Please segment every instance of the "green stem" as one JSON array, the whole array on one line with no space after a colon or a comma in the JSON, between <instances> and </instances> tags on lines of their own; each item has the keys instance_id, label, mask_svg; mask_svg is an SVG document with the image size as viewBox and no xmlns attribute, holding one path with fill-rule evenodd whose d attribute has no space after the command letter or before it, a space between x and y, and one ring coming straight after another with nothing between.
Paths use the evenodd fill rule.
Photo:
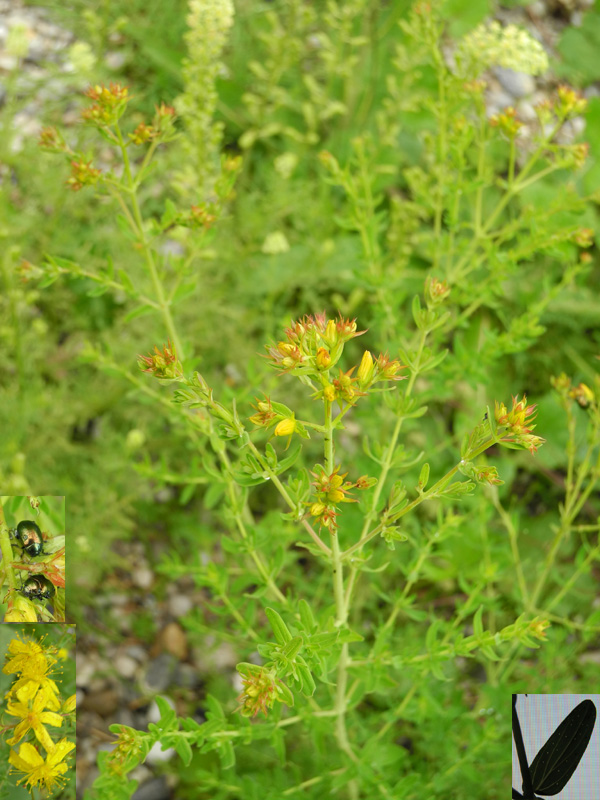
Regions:
<instances>
[{"instance_id":1,"label":"green stem","mask_svg":"<svg viewBox=\"0 0 600 800\"><path fill-rule=\"evenodd\" d=\"M470 264L481 239L485 237L511 199L517 195L522 189L548 172L549 168L542 170L526 182L524 178L529 174L541 156L548 143L552 140L562 125L562 121L557 124L532 155L515 180L510 181L505 193L480 229L479 234L474 236L472 242L462 258L452 271L451 282L455 282L463 273L464 267Z\"/></svg>"},{"instance_id":2,"label":"green stem","mask_svg":"<svg viewBox=\"0 0 600 800\"><path fill-rule=\"evenodd\" d=\"M153 254L147 239L142 216L137 195L137 184L133 177L127 147L118 123L115 128L124 163L124 172L131 201L131 206L135 223L134 231L139 239L144 257L153 285L158 304L170 339L179 357L180 361L184 362L184 352L171 313L169 304L166 298L161 280L155 263Z\"/></svg>"},{"instance_id":3,"label":"green stem","mask_svg":"<svg viewBox=\"0 0 600 800\"><path fill-rule=\"evenodd\" d=\"M349 742L346 723L347 700L346 693L348 673L348 643L343 643L337 667L336 694L334 708L336 715L335 733L340 748L353 762L358 760ZM339 532L333 532L332 537L332 549L331 560L336 611L336 627L341 628L346 624L348 615L348 608L346 604L344 593L343 566L340 555ZM331 475L335 469L334 460L333 427L332 420L332 404L325 399L325 425L326 431L324 437L324 466L326 474ZM348 784L349 795L354 800L358 797L358 787L355 780Z\"/></svg>"},{"instance_id":4,"label":"green stem","mask_svg":"<svg viewBox=\"0 0 600 800\"><path fill-rule=\"evenodd\" d=\"M270 479L276 487L290 509L295 510L297 505L293 502L284 486L268 464L261 453L250 440L247 446L255 456L263 469L269 476ZM329 557L332 553L331 549L326 545L306 519L302 519L301 523L307 531L317 546Z\"/></svg>"},{"instance_id":5,"label":"green stem","mask_svg":"<svg viewBox=\"0 0 600 800\"><path fill-rule=\"evenodd\" d=\"M9 530L5 518L2 502L0 500L0 549L2 553L2 558L6 573L8 584L10 589L15 590L16 586L14 571L12 568L13 558L12 546L10 541Z\"/></svg>"},{"instance_id":6,"label":"green stem","mask_svg":"<svg viewBox=\"0 0 600 800\"><path fill-rule=\"evenodd\" d=\"M288 601L273 580L262 560L254 548L249 545L249 535L247 531L238 495L238 488L231 474L231 464L225 450L216 452L225 467L224 472L227 484L227 492L229 497L231 510L239 533L247 546L247 551L264 581L278 601L287 607Z\"/></svg>"},{"instance_id":7,"label":"green stem","mask_svg":"<svg viewBox=\"0 0 600 800\"><path fill-rule=\"evenodd\" d=\"M384 458L377 484L374 488L369 512L366 514L359 540L350 550L360 550L371 537L368 532L377 515L377 507L389 473L392 466L394 454L404 419L400 414L396 421L395 426L386 449ZM428 329L421 329L417 352L413 364L414 364L405 393L405 400L410 397L419 371L422 355L428 333ZM350 603L358 572L357 568L353 568L350 573L346 595L346 603ZM343 556L348 555L350 551L346 550Z\"/></svg>"}]
</instances>

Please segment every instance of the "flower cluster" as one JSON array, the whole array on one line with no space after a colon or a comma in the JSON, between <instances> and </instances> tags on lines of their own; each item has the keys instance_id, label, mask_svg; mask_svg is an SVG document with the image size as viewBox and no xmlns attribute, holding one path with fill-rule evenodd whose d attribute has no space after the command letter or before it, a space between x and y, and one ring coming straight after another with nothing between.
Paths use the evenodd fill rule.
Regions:
<instances>
[{"instance_id":1,"label":"flower cluster","mask_svg":"<svg viewBox=\"0 0 600 800\"><path fill-rule=\"evenodd\" d=\"M551 383L557 391L564 399L568 398L577 402L581 408L586 409L592 407L597 409L597 395L587 384L580 382L577 386L573 386L571 380L564 372L557 378L555 377L551 378Z\"/></svg>"},{"instance_id":2,"label":"flower cluster","mask_svg":"<svg viewBox=\"0 0 600 800\"><path fill-rule=\"evenodd\" d=\"M365 490L370 488L376 483L376 479L362 476L354 483L350 482L344 482L347 473L339 474L340 466L337 466L330 475L321 467L319 472L310 472L315 479L312 484L315 488L315 500L310 503L310 514L315 517L320 526L327 528L333 534L337 528L337 511L336 506L341 503L358 502L348 494L351 489Z\"/></svg>"},{"instance_id":3,"label":"flower cluster","mask_svg":"<svg viewBox=\"0 0 600 800\"><path fill-rule=\"evenodd\" d=\"M307 315L300 320L292 323L285 331L286 341L279 341L276 346L267 347L269 357L273 365L282 371L297 374L308 374L329 369L339 360L345 343L355 337L362 335L366 331L357 331L356 320L345 319L340 315L339 320L327 319L324 313L313 315Z\"/></svg>"},{"instance_id":4,"label":"flower cluster","mask_svg":"<svg viewBox=\"0 0 600 800\"><path fill-rule=\"evenodd\" d=\"M154 352L146 356L138 355L138 364L141 369L154 375L154 377L165 380L177 380L183 377L183 369L180 361L170 340L164 347L162 351L155 345Z\"/></svg>"},{"instance_id":5,"label":"flower cluster","mask_svg":"<svg viewBox=\"0 0 600 800\"><path fill-rule=\"evenodd\" d=\"M495 402L495 419L498 426L498 440L504 443L516 445L528 449L531 453L535 453L545 440L531 433L536 426L531 424L535 418L536 405L527 405L527 399L524 394L520 402L516 397L512 398L513 406L509 412L503 403Z\"/></svg>"},{"instance_id":6,"label":"flower cluster","mask_svg":"<svg viewBox=\"0 0 600 800\"><path fill-rule=\"evenodd\" d=\"M281 683L274 673L263 667L257 667L250 669L253 665L247 664L243 673L241 664L238 668L242 679L243 689L237 699L241 705L237 708L243 716L254 717L260 710L267 717L267 710L273 707L275 701L284 701L281 691Z\"/></svg>"},{"instance_id":7,"label":"flower cluster","mask_svg":"<svg viewBox=\"0 0 600 800\"><path fill-rule=\"evenodd\" d=\"M507 107L500 113L493 115L490 119L490 124L495 127L498 127L501 132L510 140L515 139L523 124L517 117L515 109L512 107Z\"/></svg>"},{"instance_id":8,"label":"flower cluster","mask_svg":"<svg viewBox=\"0 0 600 800\"><path fill-rule=\"evenodd\" d=\"M132 99L127 88L112 82L109 87L98 85L90 87L86 90L85 95L95 102L81 113L85 122L104 127L113 126L121 117L128 102Z\"/></svg>"},{"instance_id":9,"label":"flower cluster","mask_svg":"<svg viewBox=\"0 0 600 800\"><path fill-rule=\"evenodd\" d=\"M428 276L425 281L424 294L425 299L428 309L433 309L445 301L449 295L451 290L446 281L440 281L439 279Z\"/></svg>"},{"instance_id":10,"label":"flower cluster","mask_svg":"<svg viewBox=\"0 0 600 800\"><path fill-rule=\"evenodd\" d=\"M329 319L324 313L304 317L286 329L286 339L267 347L269 361L281 372L314 378L321 385L314 397L352 405L377 381L395 381L405 378L396 373L405 368L398 360L390 360L387 354L380 354L375 360L369 351L364 352L357 373L353 376L356 366L345 372L340 369L336 377L330 376L329 372L338 363L346 342L366 332L357 330L356 320L344 319L341 315L337 320Z\"/></svg>"},{"instance_id":11,"label":"flower cluster","mask_svg":"<svg viewBox=\"0 0 600 800\"><path fill-rule=\"evenodd\" d=\"M102 174L101 170L95 168L91 166L91 161L86 162L82 160L75 160L71 162L71 175L66 182L69 187L72 191L78 191L87 186L96 184L99 180Z\"/></svg>"},{"instance_id":12,"label":"flower cluster","mask_svg":"<svg viewBox=\"0 0 600 800\"><path fill-rule=\"evenodd\" d=\"M582 114L586 109L588 104L585 98L569 86L564 85L560 85L557 90L557 99L555 102L555 113L561 118L567 119Z\"/></svg>"},{"instance_id":13,"label":"flower cluster","mask_svg":"<svg viewBox=\"0 0 600 800\"><path fill-rule=\"evenodd\" d=\"M56 683L50 676L56 660L48 649L37 642L25 641L15 638L9 644L7 661L2 671L6 674L16 673L18 677L6 696L7 701L6 710L7 714L21 719L14 727L12 736L5 741L13 748L29 735L28 740L20 744L19 751L12 749L8 761L15 770L23 775L16 783L25 783L31 792L34 786L50 791L64 783L64 776L68 769L65 759L76 745L65 737L55 743L46 726L61 727L66 717L75 713L75 695L62 703ZM45 757L40 751L40 745L46 753Z\"/></svg>"},{"instance_id":14,"label":"flower cluster","mask_svg":"<svg viewBox=\"0 0 600 800\"><path fill-rule=\"evenodd\" d=\"M38 144L41 148L50 152L65 152L67 148L61 133L56 128L49 126L42 129L39 135Z\"/></svg>"},{"instance_id":15,"label":"flower cluster","mask_svg":"<svg viewBox=\"0 0 600 800\"><path fill-rule=\"evenodd\" d=\"M499 66L532 75L543 74L548 68L548 58L543 46L526 31L512 24L503 27L495 20L489 23L480 25L462 39L455 53L455 58L460 74L466 78L473 79L492 66Z\"/></svg>"},{"instance_id":16,"label":"flower cluster","mask_svg":"<svg viewBox=\"0 0 600 800\"><path fill-rule=\"evenodd\" d=\"M161 105L155 107L155 114L151 125L142 121L128 136L131 142L135 145L141 145L153 142L165 142L171 140L175 135L174 126L176 114L174 108L161 102Z\"/></svg>"}]
</instances>

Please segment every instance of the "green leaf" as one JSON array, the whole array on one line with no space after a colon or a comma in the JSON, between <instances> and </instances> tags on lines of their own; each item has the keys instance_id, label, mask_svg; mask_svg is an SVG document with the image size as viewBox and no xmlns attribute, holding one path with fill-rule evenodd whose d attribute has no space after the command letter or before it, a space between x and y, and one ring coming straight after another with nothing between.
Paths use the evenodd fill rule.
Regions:
<instances>
[{"instance_id":1,"label":"green leaf","mask_svg":"<svg viewBox=\"0 0 600 800\"><path fill-rule=\"evenodd\" d=\"M311 646L317 649L328 648L335 644L339 638L339 631L334 632L329 632L319 633L311 636L309 642Z\"/></svg>"},{"instance_id":2,"label":"green leaf","mask_svg":"<svg viewBox=\"0 0 600 800\"><path fill-rule=\"evenodd\" d=\"M280 680L277 683L277 690L280 700L290 707L294 707L294 698L293 694L289 688Z\"/></svg>"},{"instance_id":3,"label":"green leaf","mask_svg":"<svg viewBox=\"0 0 600 800\"><path fill-rule=\"evenodd\" d=\"M418 483L421 490L425 489L429 480L430 471L430 467L428 463L425 463L422 468L420 474Z\"/></svg>"},{"instance_id":4,"label":"green leaf","mask_svg":"<svg viewBox=\"0 0 600 800\"><path fill-rule=\"evenodd\" d=\"M173 726L177 719L176 713L166 699L160 696L156 696L155 700L160 713L160 725L162 730Z\"/></svg>"},{"instance_id":5,"label":"green leaf","mask_svg":"<svg viewBox=\"0 0 600 800\"><path fill-rule=\"evenodd\" d=\"M298 664L296 667L298 675L301 681L301 691L305 696L310 697L313 695L316 689L316 685L310 670L305 664Z\"/></svg>"},{"instance_id":6,"label":"green leaf","mask_svg":"<svg viewBox=\"0 0 600 800\"><path fill-rule=\"evenodd\" d=\"M420 365L420 372L424 372L429 371L433 369L443 362L450 350L445 349L436 355L431 357Z\"/></svg>"},{"instance_id":7,"label":"green leaf","mask_svg":"<svg viewBox=\"0 0 600 800\"><path fill-rule=\"evenodd\" d=\"M165 228L169 227L178 216L178 210L176 206L172 200L166 198L165 205L165 210L161 218L161 226Z\"/></svg>"},{"instance_id":8,"label":"green leaf","mask_svg":"<svg viewBox=\"0 0 600 800\"><path fill-rule=\"evenodd\" d=\"M137 295L138 293L128 273L122 269L118 269L118 278L123 287L124 291L132 295Z\"/></svg>"},{"instance_id":9,"label":"green leaf","mask_svg":"<svg viewBox=\"0 0 600 800\"><path fill-rule=\"evenodd\" d=\"M284 656L291 661L294 661L296 657L299 653L303 645L303 641L301 637L297 636L292 638L285 646L283 650Z\"/></svg>"},{"instance_id":10,"label":"green leaf","mask_svg":"<svg viewBox=\"0 0 600 800\"><path fill-rule=\"evenodd\" d=\"M356 632L349 629L350 628L346 628L339 631L338 642L342 644L355 642L364 641L364 637Z\"/></svg>"},{"instance_id":11,"label":"green leaf","mask_svg":"<svg viewBox=\"0 0 600 800\"><path fill-rule=\"evenodd\" d=\"M189 766L192 759L192 750L188 739L184 736L179 736L174 740L173 744L176 751L186 766Z\"/></svg>"},{"instance_id":12,"label":"green leaf","mask_svg":"<svg viewBox=\"0 0 600 800\"><path fill-rule=\"evenodd\" d=\"M484 646L480 648L480 652L490 661L500 661L505 660L498 656L492 648L488 646Z\"/></svg>"},{"instance_id":13,"label":"green leaf","mask_svg":"<svg viewBox=\"0 0 600 800\"><path fill-rule=\"evenodd\" d=\"M283 459L279 460L277 467L276 474L279 475L281 474L291 467L295 463L299 456L302 450L302 446L300 442L296 442L289 454Z\"/></svg>"},{"instance_id":14,"label":"green leaf","mask_svg":"<svg viewBox=\"0 0 600 800\"><path fill-rule=\"evenodd\" d=\"M89 297L98 297L104 295L108 290L108 286L101 284L100 285L96 285L92 288L91 288L85 293Z\"/></svg>"},{"instance_id":15,"label":"green leaf","mask_svg":"<svg viewBox=\"0 0 600 800\"><path fill-rule=\"evenodd\" d=\"M419 295L414 295L412 303L412 312L413 318L417 328L421 329L423 326L423 314L420 301Z\"/></svg>"},{"instance_id":16,"label":"green leaf","mask_svg":"<svg viewBox=\"0 0 600 800\"><path fill-rule=\"evenodd\" d=\"M479 638L483 637L484 631L482 622L483 606L484 605L480 605L477 611L474 616L473 621L473 627L475 635Z\"/></svg>"},{"instance_id":17,"label":"green leaf","mask_svg":"<svg viewBox=\"0 0 600 800\"><path fill-rule=\"evenodd\" d=\"M128 313L124 318L124 322L129 322L135 319L146 315L153 312L154 308L150 305L146 304L143 304L138 306Z\"/></svg>"},{"instance_id":18,"label":"green leaf","mask_svg":"<svg viewBox=\"0 0 600 800\"><path fill-rule=\"evenodd\" d=\"M276 640L279 644L284 645L291 641L293 637L279 613L271 608L266 608L265 612L270 623Z\"/></svg>"},{"instance_id":19,"label":"green leaf","mask_svg":"<svg viewBox=\"0 0 600 800\"><path fill-rule=\"evenodd\" d=\"M310 607L305 599L301 599L298 604L301 623L305 630L309 633L311 633L315 626L315 620L312 611Z\"/></svg>"},{"instance_id":20,"label":"green leaf","mask_svg":"<svg viewBox=\"0 0 600 800\"><path fill-rule=\"evenodd\" d=\"M221 761L221 765L224 770L233 768L235 765L235 752L232 743L225 739L221 744L217 751Z\"/></svg>"}]
</instances>

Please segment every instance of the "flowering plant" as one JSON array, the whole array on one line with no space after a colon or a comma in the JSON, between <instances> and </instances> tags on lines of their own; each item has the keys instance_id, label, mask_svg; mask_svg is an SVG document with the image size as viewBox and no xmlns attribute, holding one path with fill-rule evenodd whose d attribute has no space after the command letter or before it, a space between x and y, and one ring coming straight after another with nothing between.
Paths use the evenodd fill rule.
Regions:
<instances>
[{"instance_id":1,"label":"flowering plant","mask_svg":"<svg viewBox=\"0 0 600 800\"><path fill-rule=\"evenodd\" d=\"M77 127L44 129L39 144L66 161L58 219L85 217L86 230L45 243L14 272L21 298L38 282L44 309L77 308L56 344L87 362L66 380L53 355L18 358L21 398L40 402L26 378L38 372L69 401L46 404L36 418L40 438L56 408L74 409L53 445L75 455L71 478L80 523L72 552L82 626L92 628L85 612L95 601L107 629L124 630L152 653L164 645L159 616L165 598L190 602L168 622L189 646L192 681L155 689L140 681L141 709L155 692L157 714L111 725L113 750L99 754L99 775L86 798L130 797L158 752L175 759L177 791L215 800L279 800L283 797L502 797L509 787L501 754L509 737L507 690L516 681L569 682L580 649L600 627L593 602L597 564L597 388L589 372L594 338L582 335L585 313L596 320L595 294L584 284L593 267L595 211L585 190L590 149L576 138L587 103L576 90L558 85L542 103L491 108L490 71L502 66L540 75L548 65L542 46L512 26L485 25L455 44L448 40L441 3L420 2L406 15L399 4L288 2L257 12L226 0L190 0L183 96L145 108L141 87L95 77ZM16 460L14 479L46 479L37 459ZM94 631L106 673L115 679L114 642ZM547 391L549 367L564 361L584 374L555 378L556 397ZM140 574L145 578L138 600L154 614L137 614L137 603L119 605ZM490 770L484 783L476 766L484 758ZM81 492L80 463L88 463Z\"/></svg>"}]
</instances>

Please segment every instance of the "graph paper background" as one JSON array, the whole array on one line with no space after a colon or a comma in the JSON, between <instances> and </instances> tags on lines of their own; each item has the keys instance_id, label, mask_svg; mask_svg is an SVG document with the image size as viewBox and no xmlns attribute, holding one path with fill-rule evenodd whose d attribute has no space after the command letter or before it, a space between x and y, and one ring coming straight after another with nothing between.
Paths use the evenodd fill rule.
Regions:
<instances>
[{"instance_id":1,"label":"graph paper background","mask_svg":"<svg viewBox=\"0 0 600 800\"><path fill-rule=\"evenodd\" d=\"M553 800L600 800L600 695L571 694L559 695L529 694L527 697L518 694L517 707L528 762L530 765L539 750L560 723L582 700L589 699L594 703L598 714L590 742L572 778L559 794L553 796ZM522 779L516 750L513 737L512 750L512 786L522 792Z\"/></svg>"}]
</instances>

